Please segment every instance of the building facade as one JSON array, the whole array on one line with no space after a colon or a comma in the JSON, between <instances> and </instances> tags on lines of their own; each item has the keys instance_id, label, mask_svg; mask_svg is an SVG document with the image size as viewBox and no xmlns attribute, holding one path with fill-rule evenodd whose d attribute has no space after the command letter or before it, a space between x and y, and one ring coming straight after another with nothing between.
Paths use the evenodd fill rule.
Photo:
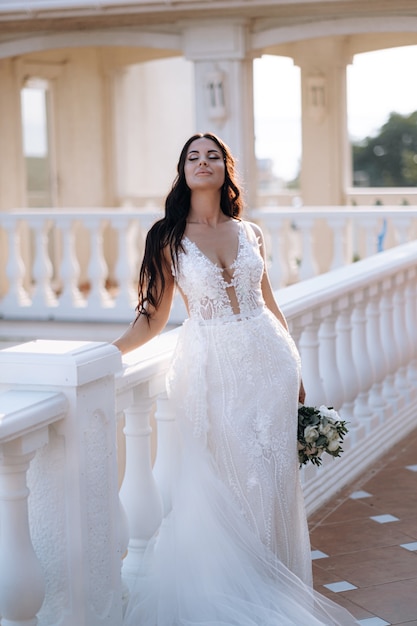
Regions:
<instances>
[{"instance_id":1,"label":"building facade","mask_svg":"<svg viewBox=\"0 0 417 626\"><path fill-rule=\"evenodd\" d=\"M356 53L417 43L417 9L414 2L399 0L393 9L391 3L331 0L324 2L234 0L166 2L51 1L35 0L30 3L15 1L0 5L0 210L48 204L54 207L88 207L143 206L160 201L173 178L177 155L185 139L196 130L210 130L220 135L237 154L251 207L256 206L256 167L254 151L253 90L253 59L266 53L290 57L301 70L302 130L301 195L304 205L344 205L351 175L346 106L346 68ZM21 89L39 85L45 96L48 139L48 196L39 202L27 186L27 165L23 153Z\"/></svg>"}]
</instances>

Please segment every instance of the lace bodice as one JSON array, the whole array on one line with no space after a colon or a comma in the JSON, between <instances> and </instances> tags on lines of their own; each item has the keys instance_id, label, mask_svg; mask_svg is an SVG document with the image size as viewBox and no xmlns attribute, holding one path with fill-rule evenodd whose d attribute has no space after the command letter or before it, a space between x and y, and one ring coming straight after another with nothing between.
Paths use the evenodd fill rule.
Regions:
<instances>
[{"instance_id":1,"label":"lace bodice","mask_svg":"<svg viewBox=\"0 0 417 626\"><path fill-rule=\"evenodd\" d=\"M224 268L214 263L200 250L196 244L186 237L182 241L184 250L179 253L177 272L173 271L178 285L187 299L190 318L199 320L222 319L241 317L251 317L257 313L264 304L260 283L264 268L264 262L259 250L259 243L251 227L242 221L239 225L239 239L237 255L232 265L227 270L230 280L226 280Z\"/></svg>"}]
</instances>

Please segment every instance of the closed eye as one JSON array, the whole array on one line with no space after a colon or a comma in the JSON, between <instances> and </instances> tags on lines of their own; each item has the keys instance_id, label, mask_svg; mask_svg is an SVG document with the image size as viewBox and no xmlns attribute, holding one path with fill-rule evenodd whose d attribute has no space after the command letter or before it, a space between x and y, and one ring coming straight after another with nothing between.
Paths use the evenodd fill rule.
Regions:
<instances>
[{"instance_id":1,"label":"closed eye","mask_svg":"<svg viewBox=\"0 0 417 626\"><path fill-rule=\"evenodd\" d=\"M220 153L216 150L211 150L207 152L207 158L211 160L217 160L221 158L221 157ZM197 151L193 151L188 154L188 161L194 161L199 159L201 154Z\"/></svg>"}]
</instances>

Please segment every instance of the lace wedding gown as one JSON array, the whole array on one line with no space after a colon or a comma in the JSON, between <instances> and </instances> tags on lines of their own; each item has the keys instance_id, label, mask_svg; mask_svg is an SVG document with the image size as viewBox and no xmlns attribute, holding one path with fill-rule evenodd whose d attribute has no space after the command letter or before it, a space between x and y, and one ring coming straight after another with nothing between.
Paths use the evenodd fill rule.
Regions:
<instances>
[{"instance_id":1,"label":"lace wedding gown","mask_svg":"<svg viewBox=\"0 0 417 626\"><path fill-rule=\"evenodd\" d=\"M313 591L311 582L311 552L299 474L296 441L300 362L296 347L286 330L265 306L260 287L264 264L255 235L248 223L240 222L237 258L228 270L229 281L221 268L213 264L188 237L183 239L184 252L180 252L176 282L188 301L189 319L184 323L168 378L168 390L176 413L181 442L181 460L175 476L172 509L145 555L145 576L136 580L125 615L125 626L349 626L357 623L346 611Z\"/></svg>"}]
</instances>

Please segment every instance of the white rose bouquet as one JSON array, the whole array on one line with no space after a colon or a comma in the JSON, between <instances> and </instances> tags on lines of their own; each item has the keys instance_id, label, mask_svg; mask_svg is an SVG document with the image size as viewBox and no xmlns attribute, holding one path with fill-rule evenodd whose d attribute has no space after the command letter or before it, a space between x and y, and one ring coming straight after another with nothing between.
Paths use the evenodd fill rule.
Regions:
<instances>
[{"instance_id":1,"label":"white rose bouquet","mask_svg":"<svg viewBox=\"0 0 417 626\"><path fill-rule=\"evenodd\" d=\"M343 451L341 446L345 435L348 431L345 421L340 420L338 413L331 407L327 407L323 405L318 408L305 406L300 404L298 411L298 451L300 466L309 462L309 461L318 466L322 463L321 455L325 452L334 457L339 457Z\"/></svg>"}]
</instances>

